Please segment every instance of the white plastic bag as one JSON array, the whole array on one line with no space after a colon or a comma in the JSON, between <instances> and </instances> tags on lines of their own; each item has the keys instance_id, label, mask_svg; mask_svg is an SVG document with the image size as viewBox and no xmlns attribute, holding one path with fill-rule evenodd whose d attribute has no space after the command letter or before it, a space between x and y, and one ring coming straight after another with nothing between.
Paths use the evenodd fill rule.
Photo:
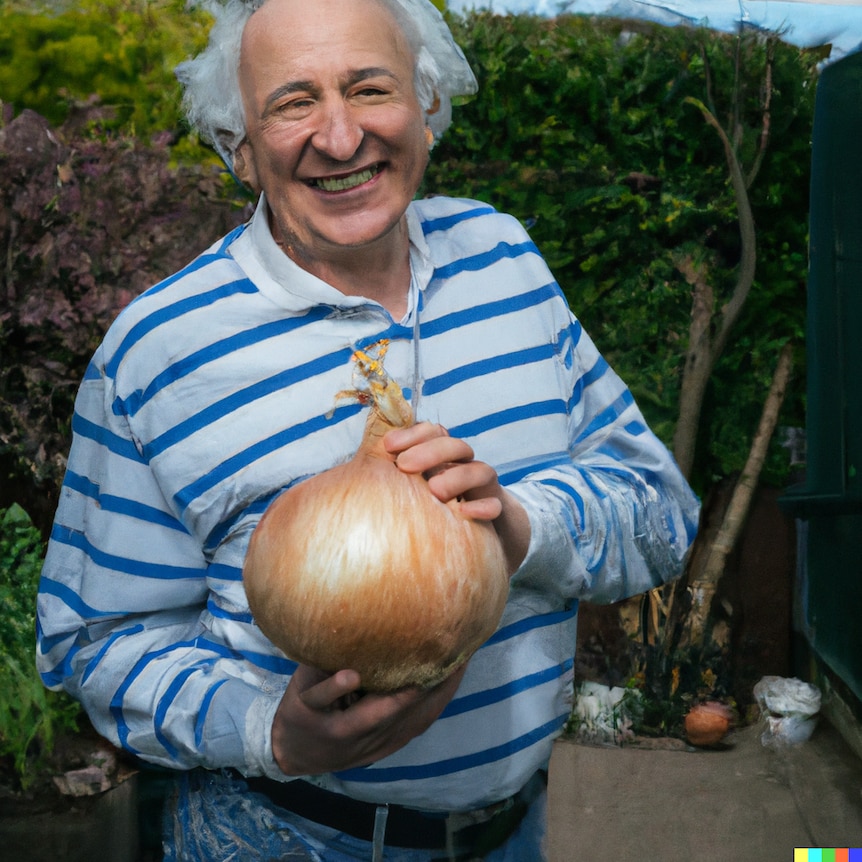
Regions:
<instances>
[{"instance_id":1,"label":"white plastic bag","mask_svg":"<svg viewBox=\"0 0 862 862\"><path fill-rule=\"evenodd\" d=\"M795 678L787 678L775 676L764 676L754 687L753 692L757 703L766 722L766 727L761 738L764 745L771 747L793 746L803 743L809 739L815 727L821 704L821 694L818 687Z\"/></svg>"}]
</instances>

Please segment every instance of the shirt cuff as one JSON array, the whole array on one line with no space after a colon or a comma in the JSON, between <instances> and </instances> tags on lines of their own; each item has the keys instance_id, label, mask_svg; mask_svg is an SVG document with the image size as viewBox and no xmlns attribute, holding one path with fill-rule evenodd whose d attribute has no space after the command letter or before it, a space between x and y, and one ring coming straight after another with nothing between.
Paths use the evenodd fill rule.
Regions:
<instances>
[{"instance_id":1,"label":"shirt cuff","mask_svg":"<svg viewBox=\"0 0 862 862\"><path fill-rule=\"evenodd\" d=\"M533 484L526 482L508 486L507 490L519 500L527 513L531 530L530 540L526 556L511 580L511 585L548 594L555 594L565 601L579 593L576 582L583 584L587 574L579 557L574 539L565 520L551 507L542 491Z\"/></svg>"}]
</instances>

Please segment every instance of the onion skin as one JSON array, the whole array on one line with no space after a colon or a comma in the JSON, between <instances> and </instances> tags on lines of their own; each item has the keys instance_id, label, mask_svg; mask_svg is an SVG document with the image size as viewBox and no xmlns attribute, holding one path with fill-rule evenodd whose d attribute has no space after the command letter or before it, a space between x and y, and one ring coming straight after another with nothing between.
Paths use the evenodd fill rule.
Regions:
<instances>
[{"instance_id":1,"label":"onion skin","mask_svg":"<svg viewBox=\"0 0 862 862\"><path fill-rule=\"evenodd\" d=\"M720 744L730 729L732 718L732 711L723 704L716 702L706 702L692 707L685 717L684 721L686 737L693 746L700 747L712 747Z\"/></svg>"},{"instance_id":2,"label":"onion skin","mask_svg":"<svg viewBox=\"0 0 862 862\"><path fill-rule=\"evenodd\" d=\"M433 687L461 666L496 629L508 596L508 573L502 547L493 525L463 517L455 500L445 504L433 496L423 476L401 472L382 445L382 435L397 424L385 417L374 401L359 450L350 462L335 467L290 488L272 502L253 533L243 572L250 608L259 627L290 659L332 673L348 667L359 672L363 690L388 693L405 687Z\"/></svg>"}]
</instances>

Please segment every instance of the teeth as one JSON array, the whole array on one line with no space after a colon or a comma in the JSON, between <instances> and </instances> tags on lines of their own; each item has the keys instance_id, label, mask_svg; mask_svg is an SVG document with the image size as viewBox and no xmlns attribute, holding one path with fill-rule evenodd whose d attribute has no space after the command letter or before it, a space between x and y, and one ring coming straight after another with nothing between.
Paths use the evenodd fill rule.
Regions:
<instances>
[{"instance_id":1,"label":"teeth","mask_svg":"<svg viewBox=\"0 0 862 862\"><path fill-rule=\"evenodd\" d=\"M377 170L367 169L345 177L337 178L322 178L316 181L316 185L323 190L331 192L341 191L355 187L369 181L375 174Z\"/></svg>"}]
</instances>

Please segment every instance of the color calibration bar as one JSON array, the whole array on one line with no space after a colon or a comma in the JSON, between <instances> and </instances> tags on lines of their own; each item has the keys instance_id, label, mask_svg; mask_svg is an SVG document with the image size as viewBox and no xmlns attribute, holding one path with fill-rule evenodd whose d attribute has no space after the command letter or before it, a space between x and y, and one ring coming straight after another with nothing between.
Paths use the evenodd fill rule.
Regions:
<instances>
[{"instance_id":1,"label":"color calibration bar","mask_svg":"<svg viewBox=\"0 0 862 862\"><path fill-rule=\"evenodd\" d=\"M837 848L827 849L805 848L795 848L794 853L794 862L862 862L862 848Z\"/></svg>"}]
</instances>

